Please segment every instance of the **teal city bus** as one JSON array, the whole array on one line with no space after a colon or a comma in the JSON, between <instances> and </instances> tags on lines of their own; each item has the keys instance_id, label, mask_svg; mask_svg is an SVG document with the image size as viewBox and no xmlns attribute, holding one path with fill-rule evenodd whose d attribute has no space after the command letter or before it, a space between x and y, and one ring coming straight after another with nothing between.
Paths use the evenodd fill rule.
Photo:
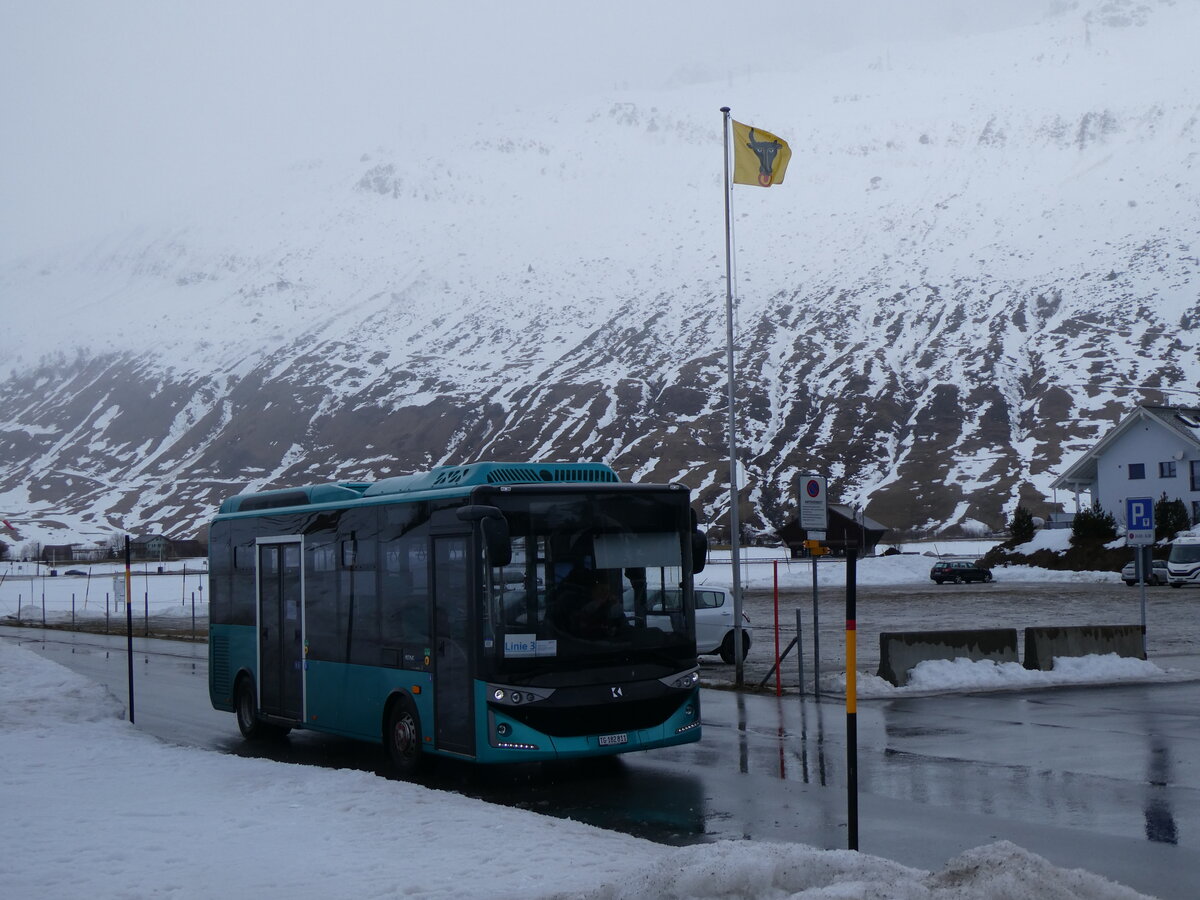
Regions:
<instances>
[{"instance_id":1,"label":"teal city bus","mask_svg":"<svg viewBox=\"0 0 1200 900\"><path fill-rule=\"evenodd\" d=\"M484 463L360 483L338 483L238 495L224 501L210 525L210 697L214 708L234 712L242 735L251 739L303 727L383 744L397 770L410 775L429 754L486 763L550 760L627 752L699 740L701 732L692 575L703 567L706 547L684 486L622 483L609 467L593 463Z\"/></svg>"}]
</instances>

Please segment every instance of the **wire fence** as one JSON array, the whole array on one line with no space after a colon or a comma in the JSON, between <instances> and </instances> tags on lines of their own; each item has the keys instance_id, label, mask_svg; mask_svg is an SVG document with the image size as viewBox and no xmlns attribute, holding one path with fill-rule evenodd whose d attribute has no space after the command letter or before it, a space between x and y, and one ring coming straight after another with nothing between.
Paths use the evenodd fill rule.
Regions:
<instances>
[{"instance_id":1,"label":"wire fence","mask_svg":"<svg viewBox=\"0 0 1200 900\"><path fill-rule=\"evenodd\" d=\"M124 566L112 564L86 565L68 569L29 562L0 563L0 621L6 624L105 632L125 631L127 615L133 620L135 633L145 636L166 636L195 640L207 639L208 613L208 581L206 568L194 562L190 570L187 563L141 564L131 569L128 589Z\"/></svg>"}]
</instances>

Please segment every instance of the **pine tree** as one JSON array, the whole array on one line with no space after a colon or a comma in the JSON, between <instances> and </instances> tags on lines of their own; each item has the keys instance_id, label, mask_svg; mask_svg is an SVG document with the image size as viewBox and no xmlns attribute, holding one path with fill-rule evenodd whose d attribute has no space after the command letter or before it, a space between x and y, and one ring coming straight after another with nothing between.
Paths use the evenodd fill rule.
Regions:
<instances>
[{"instance_id":1,"label":"pine tree","mask_svg":"<svg viewBox=\"0 0 1200 900\"><path fill-rule=\"evenodd\" d=\"M1165 492L1155 504L1154 515L1156 541L1167 540L1172 540L1178 532L1188 530L1190 526L1190 519L1185 504L1179 499L1168 501Z\"/></svg>"},{"instance_id":2,"label":"pine tree","mask_svg":"<svg viewBox=\"0 0 1200 900\"><path fill-rule=\"evenodd\" d=\"M1076 513L1072 523L1073 540L1084 542L1091 542L1106 543L1115 540L1117 535L1117 524L1115 518L1111 513L1104 510L1097 502L1089 509L1083 509Z\"/></svg>"},{"instance_id":3,"label":"pine tree","mask_svg":"<svg viewBox=\"0 0 1200 900\"><path fill-rule=\"evenodd\" d=\"M1015 546L1027 543L1033 539L1035 528L1031 512L1019 503L1009 523L1010 543Z\"/></svg>"}]
</instances>

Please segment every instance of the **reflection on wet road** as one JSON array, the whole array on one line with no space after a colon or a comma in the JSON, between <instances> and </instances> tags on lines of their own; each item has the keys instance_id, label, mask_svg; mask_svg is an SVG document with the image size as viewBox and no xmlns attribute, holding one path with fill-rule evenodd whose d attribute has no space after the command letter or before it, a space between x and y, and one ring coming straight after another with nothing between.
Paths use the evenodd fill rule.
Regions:
<instances>
[{"instance_id":1,"label":"reflection on wet road","mask_svg":"<svg viewBox=\"0 0 1200 900\"><path fill-rule=\"evenodd\" d=\"M1006 838L1042 854L1058 865L1084 867L1161 897L1191 897L1200 879L1200 683L1194 682L873 701L858 704L861 849L924 868L939 868L960 850ZM421 780L429 787L460 792L491 802L573 819L673 845L725 838L796 841L827 848L845 848L845 716L840 701L708 690L703 695L704 739L694 744L588 763L484 769L445 761L433 767ZM164 740L300 764L357 768L387 776L378 747L301 731L275 743L243 743L231 715L208 707L205 647L139 640L136 654L138 726ZM123 645L106 647L101 636L56 634L29 646L104 684L123 701L126 667ZM0 627L0 638L31 637L36 633Z\"/></svg>"}]
</instances>

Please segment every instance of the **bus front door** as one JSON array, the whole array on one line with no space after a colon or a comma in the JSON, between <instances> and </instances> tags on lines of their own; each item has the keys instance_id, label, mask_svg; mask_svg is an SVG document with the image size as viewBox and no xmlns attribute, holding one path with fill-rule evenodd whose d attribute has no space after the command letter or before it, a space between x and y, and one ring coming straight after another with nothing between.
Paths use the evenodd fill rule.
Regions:
<instances>
[{"instance_id":1,"label":"bus front door","mask_svg":"<svg viewBox=\"0 0 1200 900\"><path fill-rule=\"evenodd\" d=\"M259 706L264 713L289 719L298 723L303 721L303 629L302 616L301 543L297 541L284 543L260 543L258 547L259 612Z\"/></svg>"},{"instance_id":2,"label":"bus front door","mask_svg":"<svg viewBox=\"0 0 1200 900\"><path fill-rule=\"evenodd\" d=\"M436 610L434 643L435 709L435 734L438 749L474 756L472 677L470 662L471 619L470 584L468 565L468 538L464 536L433 537L434 557L434 605Z\"/></svg>"}]
</instances>

